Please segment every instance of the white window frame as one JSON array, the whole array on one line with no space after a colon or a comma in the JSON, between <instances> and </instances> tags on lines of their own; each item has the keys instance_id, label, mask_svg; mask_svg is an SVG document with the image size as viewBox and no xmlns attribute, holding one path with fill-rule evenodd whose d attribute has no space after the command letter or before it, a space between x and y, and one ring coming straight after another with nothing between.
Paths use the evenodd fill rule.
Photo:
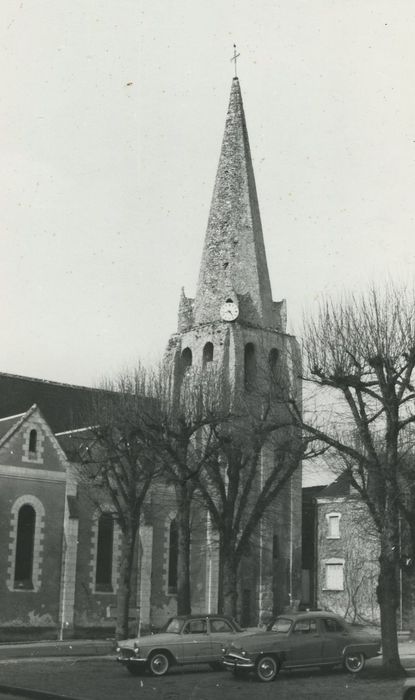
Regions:
<instances>
[{"instance_id":1,"label":"white window frame","mask_svg":"<svg viewBox=\"0 0 415 700\"><path fill-rule=\"evenodd\" d=\"M327 528L327 532L326 539L340 539L340 522L342 515L338 512L331 512L326 514ZM337 523L334 534L331 531L331 524L335 522Z\"/></svg>"},{"instance_id":2,"label":"white window frame","mask_svg":"<svg viewBox=\"0 0 415 700\"><path fill-rule=\"evenodd\" d=\"M340 592L344 591L344 568L345 560L342 558L331 558L323 561L324 573L324 583L323 590L325 591ZM333 581L331 580L329 575L330 567L332 567L331 572L332 576L334 567L337 567L337 571L341 571L341 583L340 581L335 585L333 585Z\"/></svg>"}]
</instances>

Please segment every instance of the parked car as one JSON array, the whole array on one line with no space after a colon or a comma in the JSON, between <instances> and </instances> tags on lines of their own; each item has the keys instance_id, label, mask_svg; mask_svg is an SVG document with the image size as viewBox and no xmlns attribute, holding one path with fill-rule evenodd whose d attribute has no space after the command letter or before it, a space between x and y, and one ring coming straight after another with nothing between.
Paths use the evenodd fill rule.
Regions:
<instances>
[{"instance_id":1,"label":"parked car","mask_svg":"<svg viewBox=\"0 0 415 700\"><path fill-rule=\"evenodd\" d=\"M162 676L166 674L170 666L197 663L208 663L214 670L223 670L221 659L224 645L227 646L234 639L253 632L244 630L231 617L215 615L190 615L171 617L160 633L120 641L117 648L117 661L125 666L130 673L137 675L148 669L153 676Z\"/></svg>"},{"instance_id":2,"label":"parked car","mask_svg":"<svg viewBox=\"0 0 415 700\"><path fill-rule=\"evenodd\" d=\"M237 676L254 671L261 682L273 681L281 668L290 669L303 667L320 666L328 669L342 664L350 673L357 673L363 669L366 659L380 654L380 639L361 631L356 631L340 617L332 613L320 611L285 614L277 618L268 631L247 636L240 640L236 639L224 652L222 660L225 668L232 670Z\"/></svg>"},{"instance_id":3,"label":"parked car","mask_svg":"<svg viewBox=\"0 0 415 700\"><path fill-rule=\"evenodd\" d=\"M402 700L415 700L415 678L409 678L405 681L404 685L403 690Z\"/></svg>"}]
</instances>

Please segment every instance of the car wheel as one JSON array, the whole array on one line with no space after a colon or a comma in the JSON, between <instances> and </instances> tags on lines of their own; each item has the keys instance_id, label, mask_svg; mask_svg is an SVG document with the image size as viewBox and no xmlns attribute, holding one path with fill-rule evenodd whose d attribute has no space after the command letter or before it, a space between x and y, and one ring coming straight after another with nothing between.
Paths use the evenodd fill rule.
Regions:
<instances>
[{"instance_id":1,"label":"car wheel","mask_svg":"<svg viewBox=\"0 0 415 700\"><path fill-rule=\"evenodd\" d=\"M358 673L364 668L365 664L365 657L363 653L357 652L350 652L345 655L343 664L346 670L352 673Z\"/></svg>"},{"instance_id":2,"label":"car wheel","mask_svg":"<svg viewBox=\"0 0 415 700\"><path fill-rule=\"evenodd\" d=\"M214 671L224 671L224 668L222 664L218 661L214 662L210 662L209 664L210 668Z\"/></svg>"},{"instance_id":3,"label":"car wheel","mask_svg":"<svg viewBox=\"0 0 415 700\"><path fill-rule=\"evenodd\" d=\"M136 676L143 675L144 671L144 668L140 665L142 664L132 663L127 663L126 666L127 669L131 675Z\"/></svg>"},{"instance_id":4,"label":"car wheel","mask_svg":"<svg viewBox=\"0 0 415 700\"><path fill-rule=\"evenodd\" d=\"M170 661L168 656L163 652L153 652L149 660L149 670L153 676L162 676L166 674L168 670L170 665Z\"/></svg>"},{"instance_id":5,"label":"car wheel","mask_svg":"<svg viewBox=\"0 0 415 700\"><path fill-rule=\"evenodd\" d=\"M268 655L264 655L257 661L256 668L257 677L263 682L270 682L274 680L278 673L279 669L279 663L275 657Z\"/></svg>"},{"instance_id":6,"label":"car wheel","mask_svg":"<svg viewBox=\"0 0 415 700\"><path fill-rule=\"evenodd\" d=\"M415 689L413 688L406 692L403 697L404 697L404 700L415 700Z\"/></svg>"}]
</instances>

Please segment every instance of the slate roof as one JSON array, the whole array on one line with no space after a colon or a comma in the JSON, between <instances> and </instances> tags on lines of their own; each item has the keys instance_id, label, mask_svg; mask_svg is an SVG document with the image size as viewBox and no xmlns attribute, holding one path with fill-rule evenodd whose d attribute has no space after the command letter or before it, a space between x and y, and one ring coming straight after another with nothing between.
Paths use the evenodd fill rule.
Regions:
<instances>
[{"instance_id":1,"label":"slate roof","mask_svg":"<svg viewBox=\"0 0 415 700\"><path fill-rule=\"evenodd\" d=\"M353 493L352 492L349 475L344 471L338 478L326 487L320 494L320 498L337 498L349 496Z\"/></svg>"},{"instance_id":2,"label":"slate roof","mask_svg":"<svg viewBox=\"0 0 415 700\"><path fill-rule=\"evenodd\" d=\"M85 417L91 404L93 395L99 390L94 388L61 383L40 379L4 373L0 373L0 418L6 418L11 421L10 417L27 411L30 406L37 404L53 432L73 429L85 426ZM2 421L0 421L0 436L3 432Z\"/></svg>"},{"instance_id":3,"label":"slate roof","mask_svg":"<svg viewBox=\"0 0 415 700\"><path fill-rule=\"evenodd\" d=\"M37 408L36 404L34 404L24 413L14 416L10 416L0 423L0 425L3 424L5 429L0 433L0 447L15 433L26 420Z\"/></svg>"},{"instance_id":4,"label":"slate roof","mask_svg":"<svg viewBox=\"0 0 415 700\"><path fill-rule=\"evenodd\" d=\"M0 418L0 439L9 432L10 429L26 414L22 413L12 416L8 416L4 418Z\"/></svg>"}]
</instances>

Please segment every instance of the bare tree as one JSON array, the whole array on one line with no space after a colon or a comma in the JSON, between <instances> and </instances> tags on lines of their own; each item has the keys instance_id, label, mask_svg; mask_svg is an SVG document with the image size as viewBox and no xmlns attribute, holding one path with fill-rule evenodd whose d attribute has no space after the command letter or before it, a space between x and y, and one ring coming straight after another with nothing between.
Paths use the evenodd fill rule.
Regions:
<instances>
[{"instance_id":1,"label":"bare tree","mask_svg":"<svg viewBox=\"0 0 415 700\"><path fill-rule=\"evenodd\" d=\"M293 396L301 402L301 389L297 380L299 358L296 354L296 345L292 356L287 346L276 363L274 355L261 346L257 350L257 364L243 387L227 398L229 407L225 420L218 419L209 426L212 434L210 455L196 475L198 493L210 514L213 528L217 532L219 547L219 589L218 604L221 611L233 616L237 615L238 571L243 556L249 553L253 541L258 534L258 527L269 516L271 507L281 494L300 465L307 451L308 438L304 439L288 408L288 397ZM289 365L297 370L289 372Z\"/></svg>"},{"instance_id":2,"label":"bare tree","mask_svg":"<svg viewBox=\"0 0 415 700\"><path fill-rule=\"evenodd\" d=\"M127 637L129 632L129 613L132 590L132 576L134 561L137 554L137 537L144 504L149 488L161 469L138 427L143 415L151 413L151 404L136 392L128 376L124 375L113 381L106 381L100 391L94 393L89 412L84 418L88 426L85 430L72 432L64 438L63 444L72 462L76 463L76 471L79 482L95 505L101 509L105 503L110 505L112 516L119 525L122 535L122 548L120 562L120 581L117 593L117 610L116 635L118 639Z\"/></svg>"},{"instance_id":3,"label":"bare tree","mask_svg":"<svg viewBox=\"0 0 415 700\"><path fill-rule=\"evenodd\" d=\"M399 566L399 444L414 419L413 404L415 395L412 379L415 362L415 302L412 294L389 286L383 294L373 289L363 297L352 297L338 303L328 301L322 304L317 319L306 321L304 335L304 351L306 363L305 380L319 390L317 418L301 419L293 401L292 407L303 430L341 456L351 483L367 506L379 535L380 543L379 565L380 569L377 592L380 609L384 669L391 674L403 674L399 658L397 639L397 611L399 604L398 570Z\"/></svg>"},{"instance_id":4,"label":"bare tree","mask_svg":"<svg viewBox=\"0 0 415 700\"><path fill-rule=\"evenodd\" d=\"M304 445L292 425L276 426L265 419L257 421L231 417L228 423L220 425L215 429L216 453L198 474L197 487L203 501L209 512L219 539L219 610L234 617L237 613L238 570L242 557L248 553L258 526L299 466L304 455ZM263 474L261 467L261 454L266 445L273 453L272 467Z\"/></svg>"},{"instance_id":5,"label":"bare tree","mask_svg":"<svg viewBox=\"0 0 415 700\"><path fill-rule=\"evenodd\" d=\"M178 544L177 577L177 606L178 614L187 614L191 612L191 578L190 559L192 520L191 515L195 489L195 479L212 453L213 428L225 418L221 407L221 386L220 377L214 372L204 372L191 368L183 377L178 391L173 377L168 367L162 366L152 371L147 371L140 365L135 371L132 377L135 392L152 399L151 410L140 412L136 426L138 433L160 465L163 480L174 489L177 511L176 517ZM200 438L203 429L203 440Z\"/></svg>"}]
</instances>

